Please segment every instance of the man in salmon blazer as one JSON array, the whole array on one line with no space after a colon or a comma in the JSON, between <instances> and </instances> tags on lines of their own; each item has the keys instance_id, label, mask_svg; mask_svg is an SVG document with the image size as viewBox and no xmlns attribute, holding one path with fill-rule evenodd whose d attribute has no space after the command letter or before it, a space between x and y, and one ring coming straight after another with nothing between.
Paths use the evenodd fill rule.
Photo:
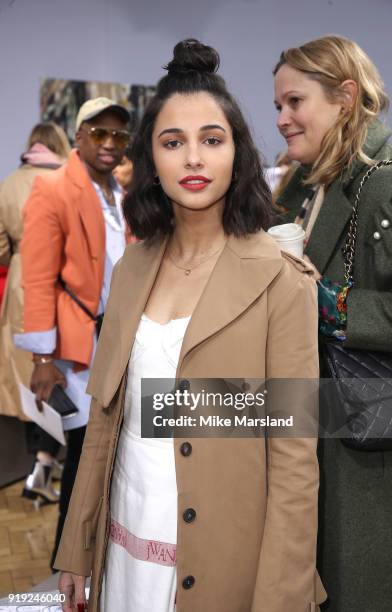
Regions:
<instances>
[{"instance_id":1,"label":"man in salmon blazer","mask_svg":"<svg viewBox=\"0 0 392 612\"><path fill-rule=\"evenodd\" d=\"M38 400L47 400L56 384L60 385L77 408L77 413L64 421L64 429L68 429L68 450L63 474L60 501L60 512L53 558L56 552L76 474L89 413L90 399L86 392L89 370L95 350L98 324L105 310L113 266L122 255L125 247L125 225L121 211L122 190L112 176L112 170L121 160L130 137L127 127L130 117L128 111L122 106L106 98L98 98L86 101L80 109L76 121L76 149L72 151L68 162L58 170L37 179L24 209L24 226L21 247L22 269L22 282L24 290L24 331L14 337L17 346L33 353L34 368L30 386ZM36 460L33 472L26 481L25 494L31 497L37 496L50 479L50 469Z\"/></svg>"}]
</instances>

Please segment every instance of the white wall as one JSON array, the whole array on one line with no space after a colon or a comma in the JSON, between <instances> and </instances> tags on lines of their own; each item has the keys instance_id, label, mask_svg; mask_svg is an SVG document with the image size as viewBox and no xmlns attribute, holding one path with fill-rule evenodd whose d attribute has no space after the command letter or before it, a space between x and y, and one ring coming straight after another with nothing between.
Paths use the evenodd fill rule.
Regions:
<instances>
[{"instance_id":1,"label":"white wall","mask_svg":"<svg viewBox=\"0 0 392 612\"><path fill-rule=\"evenodd\" d=\"M16 167L30 129L39 119L39 83L41 77L112 81L128 83L153 84L163 73L159 67L170 59L173 46L180 39L191 36L200 38L216 47L222 58L221 72L240 102L251 123L259 146L270 162L283 145L274 125L275 113L272 102L273 96L271 71L282 49L327 33L336 33L353 38L367 51L379 68L388 90L392 94L391 32L392 16L392 0L310 0L42 0L0 0L0 136L0 180Z\"/></svg>"}]
</instances>

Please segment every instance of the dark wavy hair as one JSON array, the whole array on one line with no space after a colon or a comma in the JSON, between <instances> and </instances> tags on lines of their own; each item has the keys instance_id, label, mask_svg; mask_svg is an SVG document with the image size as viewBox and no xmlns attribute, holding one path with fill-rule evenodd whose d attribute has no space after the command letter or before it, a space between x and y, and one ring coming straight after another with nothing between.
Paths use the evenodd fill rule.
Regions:
<instances>
[{"instance_id":1,"label":"dark wavy hair","mask_svg":"<svg viewBox=\"0 0 392 612\"><path fill-rule=\"evenodd\" d=\"M207 92L217 101L232 129L235 151L233 174L233 180L226 195L222 222L225 233L240 236L250 234L269 227L271 215L271 197L270 190L264 178L260 157L242 113L237 103L228 91L222 77L216 74L219 64L219 55L214 49L194 39L187 39L180 42L174 47L173 58L165 68L169 73L158 82L156 93L146 108L132 145L133 176L130 189L124 201L124 215L135 236L139 239L150 240L171 234L174 228L174 217L171 203L160 185L153 184L155 172L152 153L152 135L156 119L167 100L176 93L189 95L200 92Z\"/></svg>"}]
</instances>

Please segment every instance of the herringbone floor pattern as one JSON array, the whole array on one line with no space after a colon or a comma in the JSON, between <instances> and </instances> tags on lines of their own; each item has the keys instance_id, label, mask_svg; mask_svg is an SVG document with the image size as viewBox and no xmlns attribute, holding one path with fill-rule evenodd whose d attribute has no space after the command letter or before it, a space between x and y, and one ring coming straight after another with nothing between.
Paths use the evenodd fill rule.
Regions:
<instances>
[{"instance_id":1,"label":"herringbone floor pattern","mask_svg":"<svg viewBox=\"0 0 392 612\"><path fill-rule=\"evenodd\" d=\"M30 588L46 579L51 573L49 563L54 540L58 514L58 504L46 505L37 509L32 502L21 497L24 482L19 482L0 490L0 597L13 593L27 592Z\"/></svg>"}]
</instances>

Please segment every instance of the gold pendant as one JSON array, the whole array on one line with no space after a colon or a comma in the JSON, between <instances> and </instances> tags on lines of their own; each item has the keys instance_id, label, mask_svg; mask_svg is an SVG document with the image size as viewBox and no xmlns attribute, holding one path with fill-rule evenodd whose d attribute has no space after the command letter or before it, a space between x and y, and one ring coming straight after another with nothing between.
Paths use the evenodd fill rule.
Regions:
<instances>
[{"instance_id":1,"label":"gold pendant","mask_svg":"<svg viewBox=\"0 0 392 612\"><path fill-rule=\"evenodd\" d=\"M185 275L189 275L191 272L191 270L190 269L186 269L185 271Z\"/></svg>"}]
</instances>

